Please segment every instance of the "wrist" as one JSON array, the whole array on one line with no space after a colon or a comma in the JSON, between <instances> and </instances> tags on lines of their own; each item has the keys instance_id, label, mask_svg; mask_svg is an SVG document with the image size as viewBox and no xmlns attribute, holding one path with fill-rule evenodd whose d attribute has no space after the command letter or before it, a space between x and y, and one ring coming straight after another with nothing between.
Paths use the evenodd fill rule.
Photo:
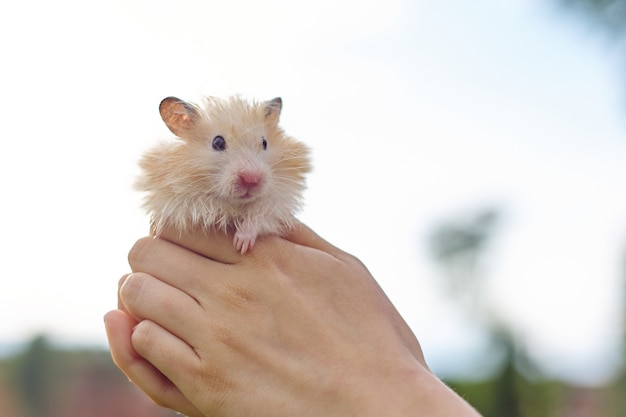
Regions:
<instances>
[{"instance_id":1,"label":"wrist","mask_svg":"<svg viewBox=\"0 0 626 417\"><path fill-rule=\"evenodd\" d=\"M428 369L420 364L420 370L405 376L405 381L408 392L405 394L407 399L411 400L403 410L399 410L398 416L405 416L444 417L452 416L459 417L480 417L479 413L468 403Z\"/></svg>"},{"instance_id":2,"label":"wrist","mask_svg":"<svg viewBox=\"0 0 626 417\"><path fill-rule=\"evenodd\" d=\"M463 399L445 384L426 367L415 360L414 366L390 372L388 380L381 379L371 380L371 386L367 391L363 392L358 416L377 417L384 415L399 417L412 417L416 416L429 417L481 417L478 413Z\"/></svg>"}]
</instances>

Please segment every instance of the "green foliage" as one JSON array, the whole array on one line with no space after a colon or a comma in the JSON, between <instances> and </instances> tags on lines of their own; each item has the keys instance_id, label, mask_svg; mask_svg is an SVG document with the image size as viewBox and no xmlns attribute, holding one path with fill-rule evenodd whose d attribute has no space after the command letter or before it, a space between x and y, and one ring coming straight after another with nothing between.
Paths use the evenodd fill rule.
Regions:
<instances>
[{"instance_id":1,"label":"green foliage","mask_svg":"<svg viewBox=\"0 0 626 417\"><path fill-rule=\"evenodd\" d=\"M447 384L480 412L483 417L493 417L498 416L495 393L496 391L496 381L492 379L481 381L456 381L452 380L446 381Z\"/></svg>"},{"instance_id":2,"label":"green foliage","mask_svg":"<svg viewBox=\"0 0 626 417\"><path fill-rule=\"evenodd\" d=\"M448 385L463 397L479 411L483 417L499 417L503 416L512 417L555 417L563 415L562 410L563 405L566 401L566 397L568 390L567 386L557 381L541 381L532 383L526 380L518 373L514 372L510 376L520 399L514 400L516 406L512 408L513 403L504 404L512 398L508 395L502 396L503 387L501 375L482 381L446 381Z\"/></svg>"},{"instance_id":3,"label":"green foliage","mask_svg":"<svg viewBox=\"0 0 626 417\"><path fill-rule=\"evenodd\" d=\"M452 380L448 382L457 392L465 398L485 417L505 416L510 417L554 417L563 415L563 407L567 403L566 398L569 387L563 383L543 378L534 364L519 347L507 329L503 328L495 328L492 335L493 339L492 343L504 352L499 368L490 378L479 382L471 381L456 381Z\"/></svg>"}]
</instances>

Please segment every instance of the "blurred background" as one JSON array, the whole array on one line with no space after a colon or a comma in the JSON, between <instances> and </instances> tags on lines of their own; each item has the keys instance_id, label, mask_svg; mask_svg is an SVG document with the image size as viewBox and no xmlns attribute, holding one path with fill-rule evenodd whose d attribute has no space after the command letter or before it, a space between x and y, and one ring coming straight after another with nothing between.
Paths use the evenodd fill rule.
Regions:
<instances>
[{"instance_id":1,"label":"blurred background","mask_svg":"<svg viewBox=\"0 0 626 417\"><path fill-rule=\"evenodd\" d=\"M135 240L147 233L148 219L140 209L140 196L131 190L139 154L158 141L172 137L158 115L159 100L171 94L193 102L203 95L241 94L256 99L283 98L282 127L312 147L315 165L300 218L328 240L363 260L419 338L431 368L487 416L626 416L626 312L623 305L626 294L626 0L385 0L254 1L36 0L0 4L1 78L0 227L0 415L4 417L172 416L151 404L111 365L101 316L116 305L116 280L127 271L126 254Z\"/></svg>"}]
</instances>

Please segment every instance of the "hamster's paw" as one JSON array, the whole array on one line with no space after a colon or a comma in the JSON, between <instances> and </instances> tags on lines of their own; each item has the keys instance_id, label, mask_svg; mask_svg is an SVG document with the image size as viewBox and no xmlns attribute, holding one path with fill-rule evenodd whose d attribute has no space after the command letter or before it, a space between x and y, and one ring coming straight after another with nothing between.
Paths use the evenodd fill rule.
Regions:
<instances>
[{"instance_id":1,"label":"hamster's paw","mask_svg":"<svg viewBox=\"0 0 626 417\"><path fill-rule=\"evenodd\" d=\"M253 232L242 230L237 230L235 234L233 243L235 248L239 253L244 254L249 250L252 249L256 241L257 234Z\"/></svg>"}]
</instances>

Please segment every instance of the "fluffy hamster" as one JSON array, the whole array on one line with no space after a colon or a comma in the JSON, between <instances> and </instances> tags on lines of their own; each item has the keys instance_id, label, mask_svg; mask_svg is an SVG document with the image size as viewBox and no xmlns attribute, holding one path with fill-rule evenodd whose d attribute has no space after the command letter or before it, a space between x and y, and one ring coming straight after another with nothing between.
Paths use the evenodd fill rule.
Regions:
<instances>
[{"instance_id":1,"label":"fluffy hamster","mask_svg":"<svg viewBox=\"0 0 626 417\"><path fill-rule=\"evenodd\" d=\"M151 216L153 230L158 236L164 227L172 227L182 232L196 227L207 228L214 227L225 231L231 229L235 231L234 244L237 251L245 253L253 247L259 235L284 233L293 225L295 213L301 208L306 175L311 169L310 152L307 146L284 133L278 124L283 101L279 97L265 102L251 102L236 96L224 99L206 97L201 107L170 96L163 100L159 108L162 119L179 140L160 144L144 154L140 161L141 173L135 185L136 189L145 193L144 207Z\"/></svg>"}]
</instances>

